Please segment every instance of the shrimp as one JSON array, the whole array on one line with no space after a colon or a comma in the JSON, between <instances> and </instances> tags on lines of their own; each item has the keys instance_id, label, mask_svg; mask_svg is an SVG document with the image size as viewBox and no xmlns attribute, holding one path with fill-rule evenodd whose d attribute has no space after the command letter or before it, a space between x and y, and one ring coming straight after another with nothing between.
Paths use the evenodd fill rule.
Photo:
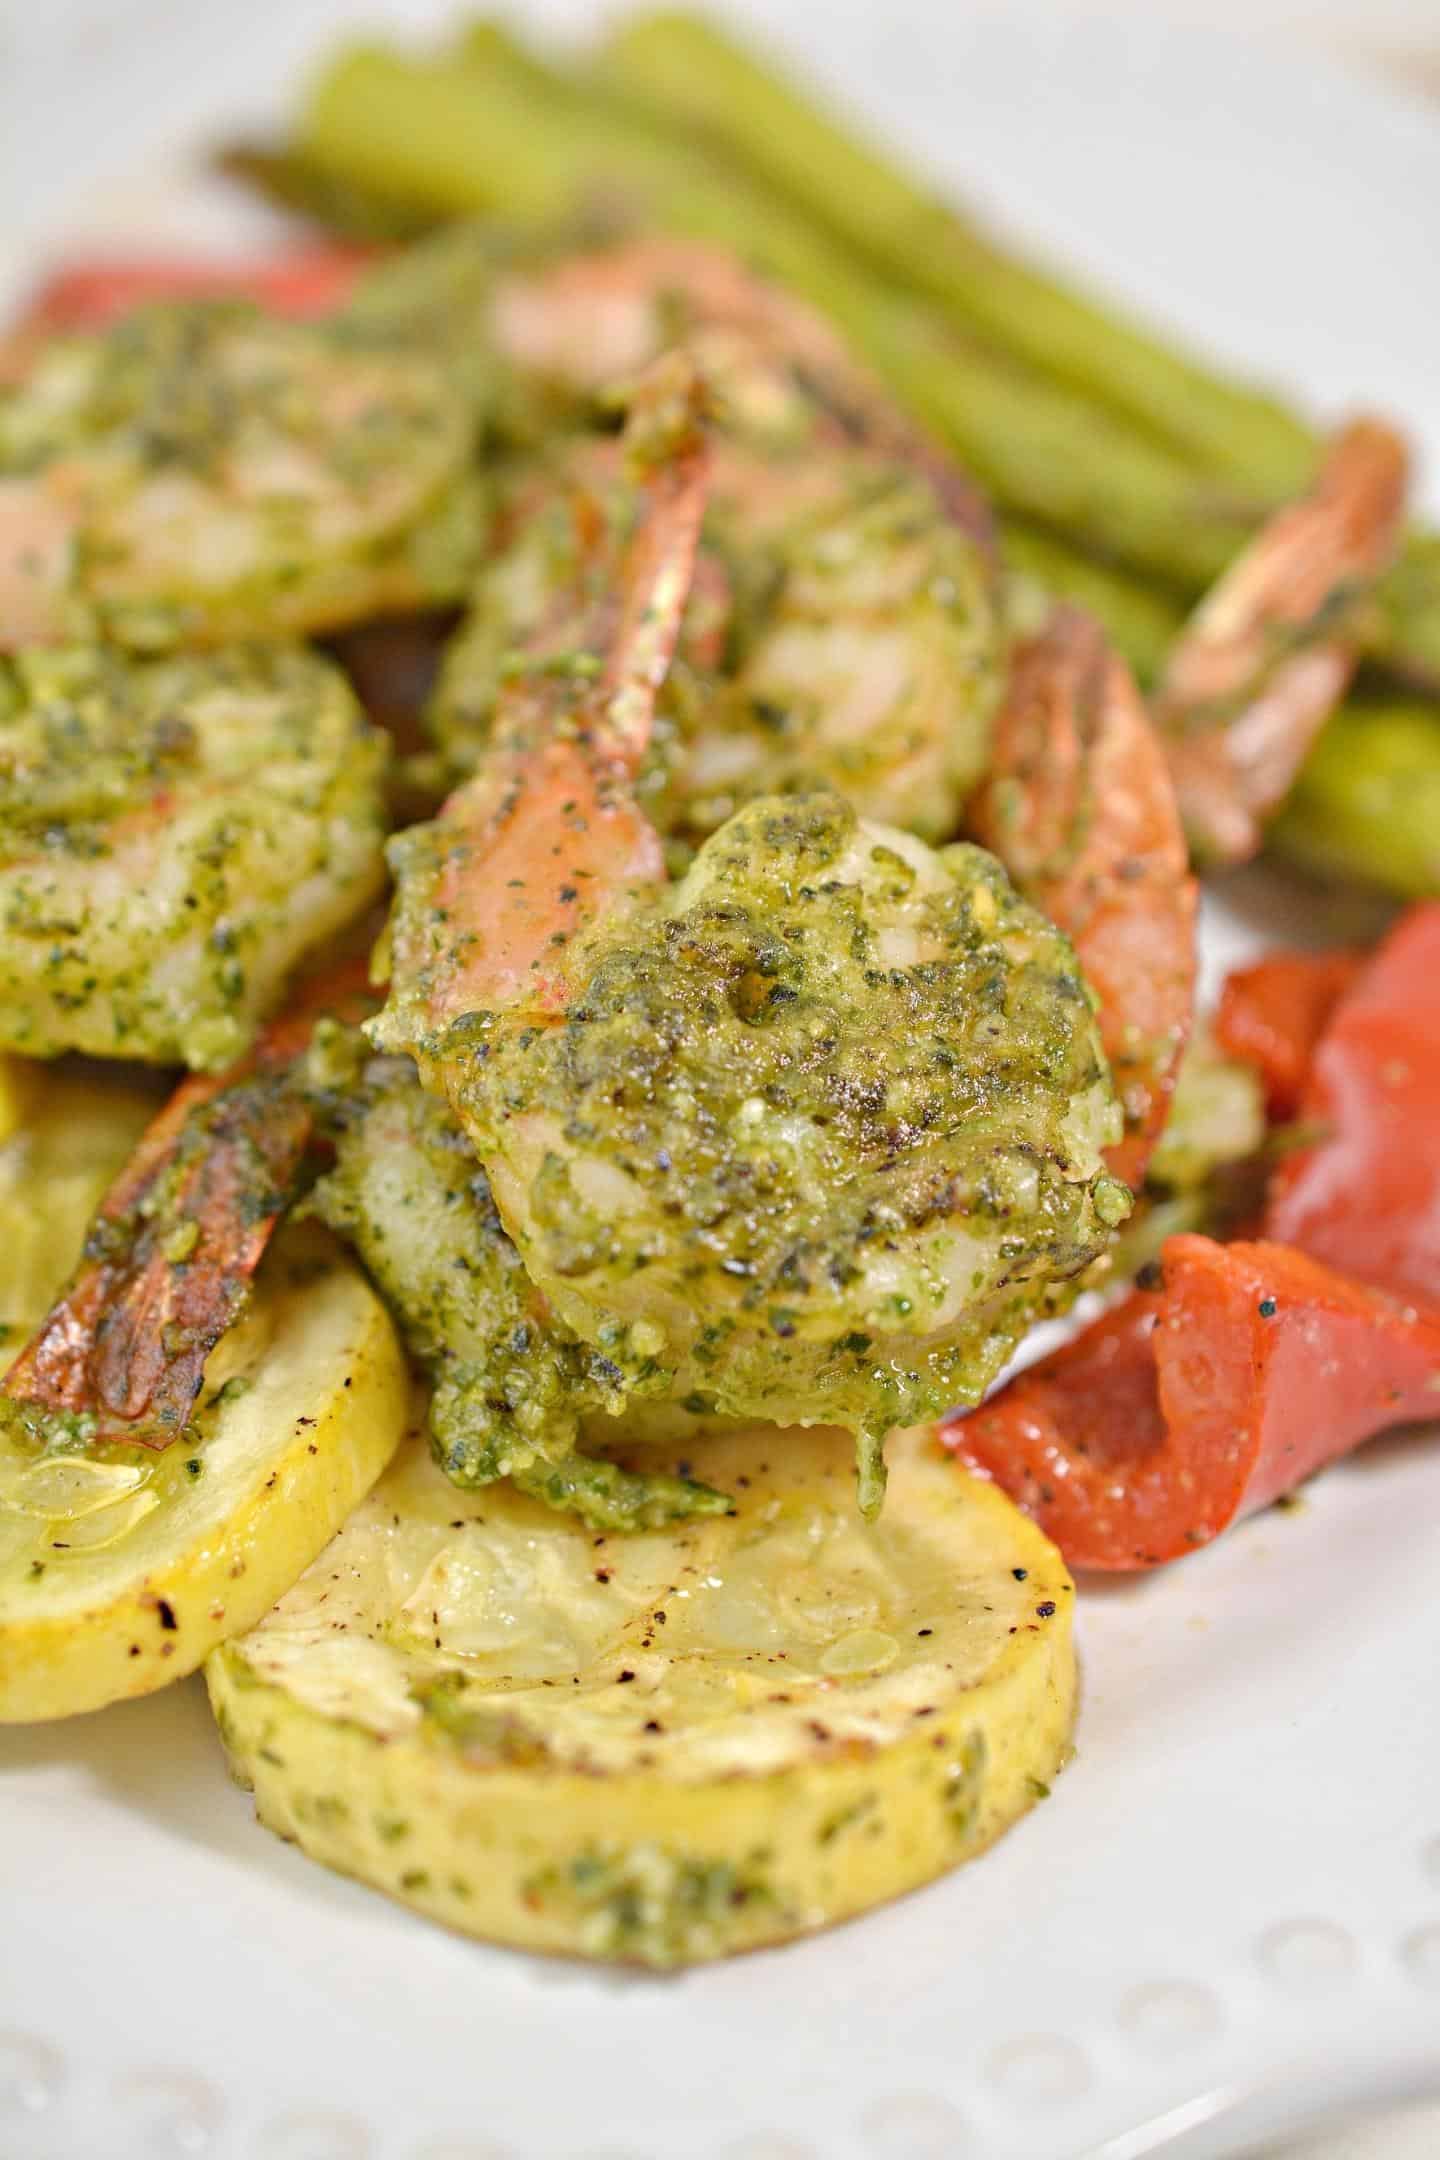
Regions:
<instances>
[{"instance_id":1,"label":"shrimp","mask_svg":"<svg viewBox=\"0 0 1440 2160\"><path fill-rule=\"evenodd\" d=\"M305 633L457 596L470 572L478 537L474 449L478 417L472 385L436 351L384 320L284 321L238 301L197 301L148 307L99 332L47 344L21 382L0 393L0 650L100 636L142 651Z\"/></svg>"},{"instance_id":2,"label":"shrimp","mask_svg":"<svg viewBox=\"0 0 1440 2160\"><path fill-rule=\"evenodd\" d=\"M935 842L953 836L964 799L985 767L1002 661L989 564L970 536L949 517L925 475L858 450L826 461L833 492L771 525L732 514L721 496L713 519L714 549L748 599L732 631L733 662L707 697L704 681L680 709L680 748L668 787L654 804L664 825L695 844L749 798L818 782L829 783L880 819Z\"/></svg>"},{"instance_id":3,"label":"shrimp","mask_svg":"<svg viewBox=\"0 0 1440 2160\"><path fill-rule=\"evenodd\" d=\"M1338 438L1312 496L1275 517L1212 593L1177 644L1155 703L1158 736L1124 665L1079 610L1060 608L1040 635L1016 649L1008 697L996 726L991 774L970 810L972 830L1005 860L1024 888L1072 937L1101 1003L1101 1028L1126 1111L1126 1136L1107 1158L1114 1174L1137 1186L1165 1121L1194 1007L1197 887L1187 872L1186 840L1209 859L1239 861L1259 847L1263 816L1277 805L1354 666L1353 592L1382 569L1397 541L1404 493L1404 457L1396 438L1376 423L1358 422Z\"/></svg>"},{"instance_id":4,"label":"shrimp","mask_svg":"<svg viewBox=\"0 0 1440 2160\"><path fill-rule=\"evenodd\" d=\"M832 329L806 303L752 272L726 251L668 237L643 237L495 276L488 305L489 335L499 359L554 415L609 403L616 384L634 380L664 351L683 340L699 367L739 392L748 416L766 426L787 416L770 366L734 368L735 356L784 353L836 407L876 407L896 429L882 391L850 355Z\"/></svg>"},{"instance_id":5,"label":"shrimp","mask_svg":"<svg viewBox=\"0 0 1440 2160\"><path fill-rule=\"evenodd\" d=\"M69 1050L215 1070L241 1053L301 962L369 906L383 884L383 737L366 725L338 670L313 655L281 647L241 648L136 663L107 648L37 648L0 667L0 1046L38 1057Z\"/></svg>"},{"instance_id":6,"label":"shrimp","mask_svg":"<svg viewBox=\"0 0 1440 2160\"><path fill-rule=\"evenodd\" d=\"M633 786L691 586L708 458L671 420L669 455L646 470L643 509L614 577L604 546L576 598L514 654L500 687L488 756L433 825L396 842L391 999L370 1034L383 1049L412 1053L475 1147L507 1231L555 1320L696 1412L788 1422L842 1421L858 1432L863 1507L880 1505L885 1431L984 1391L1054 1281L1080 1271L1130 1204L1100 1159L1121 1125L1090 1003L1071 949L977 847L930 848L902 830L861 817L831 789L755 800L718 828L673 889ZM630 422L652 432L653 377Z\"/></svg>"},{"instance_id":7,"label":"shrimp","mask_svg":"<svg viewBox=\"0 0 1440 2160\"><path fill-rule=\"evenodd\" d=\"M1386 424L1362 417L1333 440L1310 495L1273 516L1200 605L1170 654L1154 703L1192 848L1198 857L1218 865L1243 861L1259 850L1265 818L1281 804L1330 711L1338 704L1355 670L1363 640L1363 608L1356 603L1391 561L1401 537L1407 474L1406 448Z\"/></svg>"},{"instance_id":8,"label":"shrimp","mask_svg":"<svg viewBox=\"0 0 1440 2160\"><path fill-rule=\"evenodd\" d=\"M608 1532L652 1528L689 1516L727 1511L725 1497L683 1475L635 1472L579 1449L582 1415L616 1414L645 1387L643 1375L624 1376L603 1349L584 1343L554 1321L505 1232L474 1151L442 1101L423 1092L407 1059L371 1059L340 1094L335 1166L317 1185L308 1205L352 1245L393 1313L411 1356L432 1383L427 1420L434 1455L452 1481L468 1490L507 1476L523 1490Z\"/></svg>"},{"instance_id":9,"label":"shrimp","mask_svg":"<svg viewBox=\"0 0 1440 2160\"><path fill-rule=\"evenodd\" d=\"M972 490L904 425L819 319L721 254L652 240L498 282L491 330L503 358L555 403L597 401L611 367L629 374L678 338L711 386L716 409L711 442L712 480L703 545L680 643L636 786L678 862L745 799L818 781L834 784L881 818L936 840L953 834L962 801L983 770L1002 659L989 526ZM434 711L437 739L462 767L483 751L495 703L498 665L515 633L543 615L550 591L574 574L574 532L567 506L577 475L595 487L614 446L583 436L524 468L512 485L462 633L451 648Z\"/></svg>"},{"instance_id":10,"label":"shrimp","mask_svg":"<svg viewBox=\"0 0 1440 2160\"><path fill-rule=\"evenodd\" d=\"M725 494L726 438L775 458L791 447L806 450L823 434L833 446L862 445L925 473L951 518L990 554L995 546L993 518L978 488L897 410L884 386L853 354L833 327L805 301L752 271L726 250L675 238L648 237L562 259L545 267L503 271L493 275L485 304L488 340L496 366L531 396L562 421L613 408L616 385L634 380L662 353L681 343L718 395L722 425L715 449L716 495ZM779 486L752 459L749 477L762 496L779 506L794 492L793 478ZM809 484L827 487L820 465L811 464Z\"/></svg>"},{"instance_id":11,"label":"shrimp","mask_svg":"<svg viewBox=\"0 0 1440 2160\"><path fill-rule=\"evenodd\" d=\"M379 1047L415 1053L425 1071L429 1039L475 1010L557 1012L568 997L561 956L578 932L601 915L624 910L665 875L659 840L630 785L649 740L655 701L670 666L693 576L708 475L708 454L698 426L699 378L683 354L658 362L632 412L630 435L645 507L631 536L622 540L623 514L587 495L573 509L584 542L577 577L558 592L547 616L511 653L497 701L490 748L474 776L447 801L436 821L397 834L389 852L398 892L390 930L391 996L372 1032Z\"/></svg>"},{"instance_id":12,"label":"shrimp","mask_svg":"<svg viewBox=\"0 0 1440 2160\"><path fill-rule=\"evenodd\" d=\"M969 809L970 829L1006 863L1023 890L1072 938L1087 979L1099 997L1101 1034L1125 1112L1125 1136L1106 1156L1112 1174L1137 1187L1165 1121L1190 1027L1195 993L1197 892L1164 755L1129 671L1091 618L1068 606L1056 609L1042 633L1016 648L1007 697L997 724L991 774Z\"/></svg>"},{"instance_id":13,"label":"shrimp","mask_svg":"<svg viewBox=\"0 0 1440 2160\"><path fill-rule=\"evenodd\" d=\"M97 1212L77 1271L4 1378L0 1410L33 1440L119 1441L162 1449L183 1433L202 1386L208 1354L242 1312L253 1276L277 1223L298 1194L315 1126L314 1107L296 1080L295 1063L325 1017L356 1020L370 1004L362 969L352 963L307 983L250 1054L223 1075L194 1076L183 1082L151 1124Z\"/></svg>"}]
</instances>

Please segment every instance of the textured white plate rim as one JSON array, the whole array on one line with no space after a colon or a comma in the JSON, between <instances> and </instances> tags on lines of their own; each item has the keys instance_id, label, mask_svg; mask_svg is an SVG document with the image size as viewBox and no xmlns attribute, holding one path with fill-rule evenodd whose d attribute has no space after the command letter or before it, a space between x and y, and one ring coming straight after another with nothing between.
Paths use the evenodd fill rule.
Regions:
<instances>
[{"instance_id":1,"label":"textured white plate rim","mask_svg":"<svg viewBox=\"0 0 1440 2160\"><path fill-rule=\"evenodd\" d=\"M1080 1611L1088 1678L1079 1757L1054 1799L979 1867L833 1936L674 1982L611 1979L472 1948L320 1873L252 1828L245 1800L224 1788L198 1687L68 1726L0 1738L7 1955L0 1996L0 2139L4 2157L203 2153L217 2160L459 2160L489 2152L641 2160L922 2160L970 2152L1001 2160L1133 2160L1154 2150L1220 2156L1351 2106L1440 2088L1440 1754L1428 1644L1440 1615L1434 1466L1418 1443L1392 1443L1321 1481L1298 1514L1258 1521L1165 1580L1086 1591ZM1120 21L1062 25L1037 4L940 19L916 0L878 7L789 8L785 33L973 190L981 186L1020 225L1334 411L1360 391L1402 411L1440 447L1423 281L1440 255L1440 139L1402 99L1217 38ZM239 238L232 215L170 181L92 189L228 112L255 110L340 6L324 0L210 9L83 0L17 26L0 92L0 157L18 165L0 284L36 259L47 225L34 176L64 170L92 231ZM1252 934L1212 910L1211 969ZM559 23L584 9L552 0L537 12Z\"/></svg>"}]
</instances>

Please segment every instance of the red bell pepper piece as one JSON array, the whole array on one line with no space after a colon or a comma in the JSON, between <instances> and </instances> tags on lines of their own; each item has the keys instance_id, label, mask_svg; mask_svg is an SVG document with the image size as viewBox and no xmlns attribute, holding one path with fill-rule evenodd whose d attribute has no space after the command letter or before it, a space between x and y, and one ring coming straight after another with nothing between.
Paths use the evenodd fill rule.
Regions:
<instances>
[{"instance_id":1,"label":"red bell pepper piece","mask_svg":"<svg viewBox=\"0 0 1440 2160\"><path fill-rule=\"evenodd\" d=\"M1318 1043L1340 999L1352 988L1365 965L1365 956L1341 949L1314 954L1286 951L1269 954L1252 966L1232 972L1224 984L1215 1020L1215 1034L1227 1055L1257 1068L1265 1088L1268 1114L1274 1122L1291 1120L1299 1110Z\"/></svg>"},{"instance_id":2,"label":"red bell pepper piece","mask_svg":"<svg viewBox=\"0 0 1440 2160\"><path fill-rule=\"evenodd\" d=\"M1163 1249L1163 1289L1134 1293L1061 1350L1022 1374L977 1411L943 1429L943 1438L975 1469L999 1482L1055 1538L1073 1567L1134 1570L1180 1556L1382 1428L1440 1414L1440 902L1412 908L1369 961L1272 959L1238 977L1220 1033L1234 1055L1247 1041L1271 1091L1324 1136L1280 1165L1266 1206L1266 1242L1218 1246L1200 1237L1173 1237Z\"/></svg>"},{"instance_id":3,"label":"red bell pepper piece","mask_svg":"<svg viewBox=\"0 0 1440 2160\"><path fill-rule=\"evenodd\" d=\"M1070 1566L1102 1570L1137 1570L1181 1557L1387 1426L1440 1414L1440 1312L1425 1311L1345 1278L1298 1251L1268 1243L1219 1244L1186 1234L1164 1246L1162 1289L1136 1292L1062 1349L1024 1372L981 1408L942 1428L941 1437L971 1469L1001 1484L1059 1545Z\"/></svg>"},{"instance_id":4,"label":"red bell pepper piece","mask_svg":"<svg viewBox=\"0 0 1440 2160\"><path fill-rule=\"evenodd\" d=\"M154 300L231 296L251 299L272 312L303 318L329 312L348 298L360 273L373 258L369 250L331 246L300 250L263 261L224 263L159 258L76 263L56 273L38 289L24 319L52 331L93 329L105 326L135 307Z\"/></svg>"},{"instance_id":5,"label":"red bell pepper piece","mask_svg":"<svg viewBox=\"0 0 1440 2160\"><path fill-rule=\"evenodd\" d=\"M142 303L164 300L229 296L250 299L272 312L297 319L326 314L345 302L371 257L367 251L350 246L297 251L268 261L230 264L172 260L106 261L76 264L46 280L0 344L0 384L21 380L48 339L58 334L102 329Z\"/></svg>"},{"instance_id":6,"label":"red bell pepper piece","mask_svg":"<svg viewBox=\"0 0 1440 2160\"><path fill-rule=\"evenodd\" d=\"M1298 1109L1303 1124L1315 1123L1325 1137L1283 1161L1273 1180L1265 1220L1265 1236L1296 1245L1324 1263L1395 1293L1440 1306L1440 901L1416 905L1403 916L1338 1005L1317 1049Z\"/></svg>"}]
</instances>

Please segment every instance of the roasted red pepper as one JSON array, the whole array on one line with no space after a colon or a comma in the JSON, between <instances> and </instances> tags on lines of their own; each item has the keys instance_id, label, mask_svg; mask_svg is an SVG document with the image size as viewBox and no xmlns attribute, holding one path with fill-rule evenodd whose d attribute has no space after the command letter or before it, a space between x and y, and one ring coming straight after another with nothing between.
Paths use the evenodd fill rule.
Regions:
<instances>
[{"instance_id":1,"label":"roasted red pepper","mask_svg":"<svg viewBox=\"0 0 1440 2160\"><path fill-rule=\"evenodd\" d=\"M52 330L82 330L103 327L136 306L156 300L230 296L251 299L273 312L298 317L324 314L344 302L372 255L356 247L329 247L300 250L260 262L219 263L159 258L78 263L56 273L39 288L24 318Z\"/></svg>"},{"instance_id":2,"label":"roasted red pepper","mask_svg":"<svg viewBox=\"0 0 1440 2160\"><path fill-rule=\"evenodd\" d=\"M0 343L0 384L21 379L50 336L101 329L136 307L154 301L216 297L249 298L273 313L299 318L326 314L346 301L371 256L363 249L332 246L295 252L263 262L219 264L164 259L77 264L54 275L42 285Z\"/></svg>"},{"instance_id":3,"label":"roasted red pepper","mask_svg":"<svg viewBox=\"0 0 1440 2160\"><path fill-rule=\"evenodd\" d=\"M1295 1244L1331 1266L1396 1293L1440 1305L1440 902L1417 905L1404 915L1339 1004L1318 1046L1298 1108L1302 1124L1315 1125L1324 1137L1282 1163L1272 1184L1265 1225L1267 1237Z\"/></svg>"},{"instance_id":4,"label":"roasted red pepper","mask_svg":"<svg viewBox=\"0 0 1440 2160\"><path fill-rule=\"evenodd\" d=\"M1166 1242L1161 1289L1136 1292L1059 1351L1023 1373L980 1409L942 1428L941 1438L974 1470L1002 1485L1057 1543L1076 1568L1135 1571L1181 1557L1370 1436L1390 1426L1440 1414L1440 1317L1346 1278L1291 1248L1267 1243L1219 1244L1188 1234Z\"/></svg>"},{"instance_id":5,"label":"roasted red pepper","mask_svg":"<svg viewBox=\"0 0 1440 2160\"><path fill-rule=\"evenodd\" d=\"M1163 1288L1138 1291L942 1435L971 1466L998 1482L1050 1532L1074 1567L1134 1570L1180 1556L1382 1428L1440 1415L1440 902L1410 909L1370 960L1277 958L1232 980L1220 1032L1227 1048L1259 1064L1271 1094L1322 1135L1279 1167L1266 1205L1265 1242L1220 1246L1192 1235L1169 1239L1163 1251Z\"/></svg>"},{"instance_id":6,"label":"roasted red pepper","mask_svg":"<svg viewBox=\"0 0 1440 2160\"><path fill-rule=\"evenodd\" d=\"M1277 1122L1294 1118L1300 1107L1317 1045L1340 999L1353 987L1365 965L1365 956L1344 949L1314 954L1285 951L1268 955L1252 966L1231 973L1224 984L1215 1020L1215 1034L1227 1055L1257 1068L1265 1088L1268 1114Z\"/></svg>"}]
</instances>

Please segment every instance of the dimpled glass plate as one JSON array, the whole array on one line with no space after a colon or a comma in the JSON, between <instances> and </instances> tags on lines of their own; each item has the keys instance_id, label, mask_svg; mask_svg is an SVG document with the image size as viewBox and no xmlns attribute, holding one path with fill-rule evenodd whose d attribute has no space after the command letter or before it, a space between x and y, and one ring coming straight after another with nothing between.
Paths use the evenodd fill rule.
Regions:
<instances>
[{"instance_id":1,"label":"dimpled glass plate","mask_svg":"<svg viewBox=\"0 0 1440 2160\"><path fill-rule=\"evenodd\" d=\"M1052 1798L974 1868L834 1934L674 1980L616 1977L472 1946L319 1869L255 1828L248 1799L227 1784L199 1682L89 1719L0 1735L0 2152L6 2160L1043 2160L1235 2155L1347 2105L1440 2090L1440 1462L1422 1438L1383 1443L1169 1574L1083 1589L1079 1612L1086 1685L1077 1756ZM1267 374L1328 416L1360 398L1394 410L1440 456L1440 127L1417 107L1261 45L1141 22L1060 22L1042 5L753 3L831 85L1009 226L1229 359ZM296 71L349 12L341 0L4 0L0 8L0 298L79 231L106 245L253 247L267 221L195 180L195 145L278 109ZM1243 879L1206 920L1209 973L1268 939L1325 930L1324 908ZM366 19L436 20L444 8L369 3ZM569 27L587 11L551 3L527 18Z\"/></svg>"}]
</instances>

